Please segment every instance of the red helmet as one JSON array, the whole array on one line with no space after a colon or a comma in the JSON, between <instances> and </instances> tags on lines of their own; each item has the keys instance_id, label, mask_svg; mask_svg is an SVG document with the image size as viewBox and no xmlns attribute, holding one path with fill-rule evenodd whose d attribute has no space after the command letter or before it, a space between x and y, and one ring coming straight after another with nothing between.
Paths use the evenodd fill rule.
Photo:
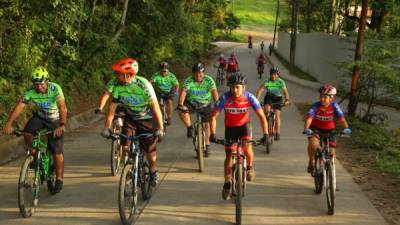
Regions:
<instances>
[{"instance_id":1,"label":"red helmet","mask_svg":"<svg viewBox=\"0 0 400 225\"><path fill-rule=\"evenodd\" d=\"M136 60L132 58L124 58L119 60L112 65L112 70L118 73L127 74L136 75L139 69L139 68L138 64Z\"/></svg>"},{"instance_id":2,"label":"red helmet","mask_svg":"<svg viewBox=\"0 0 400 225\"><path fill-rule=\"evenodd\" d=\"M336 91L337 92L335 87L334 86L330 84L327 84L321 87L320 88L319 90L320 94L327 95L336 95Z\"/></svg>"}]
</instances>

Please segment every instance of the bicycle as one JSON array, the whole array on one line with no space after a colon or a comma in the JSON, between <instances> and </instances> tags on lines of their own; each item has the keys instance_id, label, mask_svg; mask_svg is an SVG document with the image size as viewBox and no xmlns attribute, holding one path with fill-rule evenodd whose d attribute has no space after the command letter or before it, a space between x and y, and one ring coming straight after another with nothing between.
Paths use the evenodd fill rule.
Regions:
<instances>
[{"instance_id":1,"label":"bicycle","mask_svg":"<svg viewBox=\"0 0 400 225\"><path fill-rule=\"evenodd\" d=\"M236 225L242 225L242 200L245 195L247 176L247 165L246 157L243 151L242 146L245 144L251 143L254 147L263 143L261 141L247 140L235 140L217 139L215 144L228 145L237 144L235 152L233 150L232 158L233 162L231 180L231 191L230 195L235 197L235 207L236 221Z\"/></svg>"},{"instance_id":2,"label":"bicycle","mask_svg":"<svg viewBox=\"0 0 400 225\"><path fill-rule=\"evenodd\" d=\"M195 105L194 108L196 115L196 121L195 121L193 126L194 128L192 133L194 149L196 153L196 157L198 161L199 172L203 172L204 170L204 158L206 142L205 137L205 132L203 128L201 114L203 108L199 105ZM186 110L178 109L184 112L189 112L189 110Z\"/></svg>"},{"instance_id":3,"label":"bicycle","mask_svg":"<svg viewBox=\"0 0 400 225\"><path fill-rule=\"evenodd\" d=\"M259 76L259 79L261 79L264 71L264 64L262 63L263 64L258 63L257 66L257 72Z\"/></svg>"},{"instance_id":4,"label":"bicycle","mask_svg":"<svg viewBox=\"0 0 400 225\"><path fill-rule=\"evenodd\" d=\"M272 145L274 141L275 135L278 135L275 133L276 125L276 115L274 107L276 105L280 105L281 107L285 106L285 104L281 102L276 103L268 104L271 106L271 110L267 112L266 111L266 116L268 124L268 140L266 144L266 154L270 154L270 153L272 149ZM264 104L263 105L264 107Z\"/></svg>"},{"instance_id":5,"label":"bicycle","mask_svg":"<svg viewBox=\"0 0 400 225\"><path fill-rule=\"evenodd\" d=\"M335 161L334 157L332 157L329 145L329 140L331 136L337 133L334 131L330 133L325 133L317 132L320 137L320 145L317 150L314 156L315 164L314 168L311 174L314 179L315 191L317 194L321 194L324 187L326 192L328 212L329 215L333 215L335 207L336 185L336 178ZM338 135L345 136L342 132Z\"/></svg>"},{"instance_id":6,"label":"bicycle","mask_svg":"<svg viewBox=\"0 0 400 225\"><path fill-rule=\"evenodd\" d=\"M166 94L158 93L159 97L159 101L160 109L162 114L164 129L166 132L166 128L169 123L170 118L168 116L166 107L166 103L165 98L169 98L174 96L174 94Z\"/></svg>"},{"instance_id":7,"label":"bicycle","mask_svg":"<svg viewBox=\"0 0 400 225\"><path fill-rule=\"evenodd\" d=\"M18 185L18 204L21 216L25 218L33 216L38 205L40 188L41 184L45 181L47 182L47 188L51 194L55 194L54 189L56 180L53 155L48 149L48 145L42 140L42 137L52 133L54 131L41 130L36 135L27 153L27 155L21 167ZM13 135L20 136L24 133L20 130L15 130ZM36 154L32 154L31 148L36 150Z\"/></svg>"},{"instance_id":8,"label":"bicycle","mask_svg":"<svg viewBox=\"0 0 400 225\"><path fill-rule=\"evenodd\" d=\"M120 218L123 224L128 225L132 224L138 211L138 197L139 193L138 190L140 187L142 198L145 201L151 198L152 194L152 186L150 183L150 167L146 159L145 159L143 150L139 147L139 139L152 137L153 133L147 133L131 136L126 135L121 133L117 134L113 133L109 138L116 139L125 138L131 141L129 154L129 158L122 171L119 184L118 203L119 212Z\"/></svg>"}]
</instances>

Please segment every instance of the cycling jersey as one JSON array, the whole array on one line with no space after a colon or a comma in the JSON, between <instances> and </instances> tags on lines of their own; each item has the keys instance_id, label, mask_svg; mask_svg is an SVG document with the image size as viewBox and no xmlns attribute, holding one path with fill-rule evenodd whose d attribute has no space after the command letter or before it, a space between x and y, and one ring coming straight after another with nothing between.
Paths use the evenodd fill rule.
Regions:
<instances>
[{"instance_id":1,"label":"cycling jersey","mask_svg":"<svg viewBox=\"0 0 400 225\"><path fill-rule=\"evenodd\" d=\"M121 85L116 85L112 92L113 102L120 103L128 110L128 115L132 117L136 120L142 120L152 118L150 104L156 101L156 96L154 90L149 81L142 77L135 76L129 84Z\"/></svg>"},{"instance_id":2,"label":"cycling jersey","mask_svg":"<svg viewBox=\"0 0 400 225\"><path fill-rule=\"evenodd\" d=\"M256 62L259 66L263 66L261 65L265 64L265 58L263 57L258 57L256 61Z\"/></svg>"},{"instance_id":3,"label":"cycling jersey","mask_svg":"<svg viewBox=\"0 0 400 225\"><path fill-rule=\"evenodd\" d=\"M280 78L279 78L274 81L273 81L270 79L266 79L264 82L264 86L266 90L266 95L278 96L282 96L283 92L282 94L283 89L286 87L284 80Z\"/></svg>"},{"instance_id":4,"label":"cycling jersey","mask_svg":"<svg viewBox=\"0 0 400 225\"><path fill-rule=\"evenodd\" d=\"M63 92L61 88L58 84L52 82L48 82L48 87L46 93L40 93L36 91L35 87L31 87L26 90L23 95L20 99L20 102L27 104L32 101L36 108L35 110L37 115L42 118L48 120L53 121L59 119L59 111L57 103L59 100L63 100L64 98Z\"/></svg>"},{"instance_id":5,"label":"cycling jersey","mask_svg":"<svg viewBox=\"0 0 400 225\"><path fill-rule=\"evenodd\" d=\"M169 72L168 73L166 76L161 75L160 72L156 72L151 78L151 81L153 81L153 85L156 92L161 92L159 93L166 94L171 93L172 88L177 85L178 85L178 81L176 77L173 73Z\"/></svg>"},{"instance_id":6,"label":"cycling jersey","mask_svg":"<svg viewBox=\"0 0 400 225\"><path fill-rule=\"evenodd\" d=\"M238 62L236 58L230 58L228 62L228 69L227 67L228 72L236 72L238 67Z\"/></svg>"},{"instance_id":7,"label":"cycling jersey","mask_svg":"<svg viewBox=\"0 0 400 225\"><path fill-rule=\"evenodd\" d=\"M225 68L225 67L227 64L227 60L223 58L221 58L218 60L219 64L220 69L221 68Z\"/></svg>"},{"instance_id":8,"label":"cycling jersey","mask_svg":"<svg viewBox=\"0 0 400 225\"><path fill-rule=\"evenodd\" d=\"M254 95L247 91L245 91L243 95L237 98L236 98L229 92L227 92L219 98L220 99L216 102L214 110L219 111L225 110L225 126L232 127L241 126L245 124L250 122L250 113L249 108L251 107L255 110L261 109L261 105Z\"/></svg>"},{"instance_id":9,"label":"cycling jersey","mask_svg":"<svg viewBox=\"0 0 400 225\"><path fill-rule=\"evenodd\" d=\"M339 105L335 102L333 101L325 110L319 101L313 104L307 115L308 118L313 118L311 125L313 127L324 130L331 130L335 128L335 124L334 119L343 120L344 118L344 114L341 109Z\"/></svg>"},{"instance_id":10,"label":"cycling jersey","mask_svg":"<svg viewBox=\"0 0 400 225\"><path fill-rule=\"evenodd\" d=\"M107 84L106 83L105 89L107 92L112 93L113 90L115 86L121 84L115 79L110 80Z\"/></svg>"},{"instance_id":11,"label":"cycling jersey","mask_svg":"<svg viewBox=\"0 0 400 225\"><path fill-rule=\"evenodd\" d=\"M216 85L214 81L210 76L206 75L205 75L202 82L196 82L196 80L191 76L186 79L183 84L183 90L185 90L187 94L186 97L186 101L187 101L193 105L197 105L204 106L208 105L211 101L211 96L212 98L211 90L216 89Z\"/></svg>"}]
</instances>

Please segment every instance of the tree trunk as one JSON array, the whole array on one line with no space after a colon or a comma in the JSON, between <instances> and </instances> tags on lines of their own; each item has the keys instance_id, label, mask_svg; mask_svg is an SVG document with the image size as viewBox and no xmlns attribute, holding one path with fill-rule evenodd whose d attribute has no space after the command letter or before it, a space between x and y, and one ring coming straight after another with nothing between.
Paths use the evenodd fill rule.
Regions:
<instances>
[{"instance_id":1,"label":"tree trunk","mask_svg":"<svg viewBox=\"0 0 400 225\"><path fill-rule=\"evenodd\" d=\"M350 0L346 0L345 5L345 16L349 16L350 8Z\"/></svg>"},{"instance_id":2,"label":"tree trunk","mask_svg":"<svg viewBox=\"0 0 400 225\"><path fill-rule=\"evenodd\" d=\"M292 0L292 22L291 33L290 52L290 63L293 67L295 65L295 61L296 45L297 26L297 17L298 7L297 0Z\"/></svg>"},{"instance_id":3,"label":"tree trunk","mask_svg":"<svg viewBox=\"0 0 400 225\"><path fill-rule=\"evenodd\" d=\"M275 49L276 36L277 28L277 23L279 15L280 3L280 2L281 1L277 0L277 3L276 16L274 29L273 44L273 49ZM270 56L272 52L273 51L270 51Z\"/></svg>"},{"instance_id":4,"label":"tree trunk","mask_svg":"<svg viewBox=\"0 0 400 225\"><path fill-rule=\"evenodd\" d=\"M311 0L307 0L307 19L306 28L306 32L309 33L311 32L311 19L312 9Z\"/></svg>"},{"instance_id":5,"label":"tree trunk","mask_svg":"<svg viewBox=\"0 0 400 225\"><path fill-rule=\"evenodd\" d=\"M364 40L366 25L367 13L369 2L369 0L362 0L362 7L361 16L359 24L358 36L357 41L355 56L355 61L356 65L354 67L352 77L350 100L348 106L348 114L351 116L355 116L356 111L357 107L358 101L356 101L356 93L358 85L360 78L360 67L358 63L362 60L361 59L363 51L364 44Z\"/></svg>"}]
</instances>

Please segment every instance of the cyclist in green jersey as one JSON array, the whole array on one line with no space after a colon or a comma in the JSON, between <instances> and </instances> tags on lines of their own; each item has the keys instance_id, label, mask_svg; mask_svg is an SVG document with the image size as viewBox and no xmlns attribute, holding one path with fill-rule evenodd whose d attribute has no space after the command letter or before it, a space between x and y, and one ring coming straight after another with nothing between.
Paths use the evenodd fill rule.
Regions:
<instances>
[{"instance_id":1,"label":"cyclist in green jersey","mask_svg":"<svg viewBox=\"0 0 400 225\"><path fill-rule=\"evenodd\" d=\"M149 82L144 78L136 75L138 71L138 63L133 58L125 58L119 60L113 64L112 68L118 75L122 77L123 84L119 84L114 87L111 94L112 98L104 127L101 133L102 137L109 137L111 133L111 127L117 104L121 104L124 108L126 113L122 130L122 132L129 135L138 135L144 133L153 133L154 135L150 138L146 138L140 139L140 148L146 152L146 157L149 163L151 172L150 175L152 187L158 183L158 175L156 161L156 143L164 136L162 116L154 90ZM129 143L126 139L122 139L121 144L127 152Z\"/></svg>"},{"instance_id":2,"label":"cyclist in green jersey","mask_svg":"<svg viewBox=\"0 0 400 225\"><path fill-rule=\"evenodd\" d=\"M54 160L56 164L56 179L54 193L57 193L61 191L63 184L63 176L64 158L63 153L64 135L64 131L67 119L67 110L62 90L60 86L53 82L49 82L49 74L45 67L37 67L32 71L31 79L33 86L28 88L20 98L16 105L10 114L4 128L4 134L10 134L14 131L12 127L13 123L18 117L26 105L31 102L35 105L35 112L25 126L24 131L24 137L25 143L29 146L31 146L35 135L41 130L45 128L55 131L53 133L48 135L49 150L53 152ZM36 150L32 149L31 154L36 155ZM31 163L36 163L35 161Z\"/></svg>"},{"instance_id":3,"label":"cyclist in green jersey","mask_svg":"<svg viewBox=\"0 0 400 225\"><path fill-rule=\"evenodd\" d=\"M279 140L280 138L281 112L282 105L289 105L289 94L286 86L284 80L279 77L279 69L273 66L270 70L270 78L265 80L258 89L256 95L257 99L260 98L264 91L266 91L266 94L264 98L264 108L265 112L269 112L271 109L271 105L274 103L273 108L275 109L276 115L276 122L275 120L276 125L275 136L275 140ZM274 104L276 103L281 103L279 104Z\"/></svg>"},{"instance_id":4,"label":"cyclist in green jersey","mask_svg":"<svg viewBox=\"0 0 400 225\"><path fill-rule=\"evenodd\" d=\"M213 99L215 103L219 98L217 89L214 81L211 76L205 75L204 71L206 67L201 63L196 63L192 68L193 75L190 76L185 80L180 92L178 103L178 108L180 111L180 117L187 128L187 137L190 138L192 137L192 127L189 112L194 112L196 109L200 111L202 119L205 132L206 148L205 153L206 158L210 153L210 144L209 140L210 130L209 122L211 117L212 109L211 99Z\"/></svg>"},{"instance_id":5,"label":"cyclist in green jersey","mask_svg":"<svg viewBox=\"0 0 400 225\"><path fill-rule=\"evenodd\" d=\"M169 72L169 66L167 62L162 62L160 65L160 71L156 73L151 77L150 81L152 84L155 90L156 95L158 100L162 98L166 104L167 124L168 125L170 125L170 121L172 117L173 107L173 98L178 91L179 89L179 83L176 77L173 73Z\"/></svg>"}]
</instances>

